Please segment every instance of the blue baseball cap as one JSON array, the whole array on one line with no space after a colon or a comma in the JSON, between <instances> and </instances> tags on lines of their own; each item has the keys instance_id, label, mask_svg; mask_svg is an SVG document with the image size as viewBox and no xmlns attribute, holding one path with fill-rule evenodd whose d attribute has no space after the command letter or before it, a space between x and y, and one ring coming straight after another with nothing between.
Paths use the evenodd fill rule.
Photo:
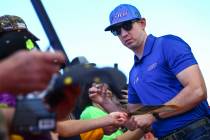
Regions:
<instances>
[{"instance_id":1,"label":"blue baseball cap","mask_svg":"<svg viewBox=\"0 0 210 140\"><path fill-rule=\"evenodd\" d=\"M135 7L131 5L127 4L122 4L118 6L110 13L109 19L110 21L110 25L104 29L106 30L104 31L109 31L115 26L123 22L132 20L137 19L141 19L141 16L139 10Z\"/></svg>"}]
</instances>

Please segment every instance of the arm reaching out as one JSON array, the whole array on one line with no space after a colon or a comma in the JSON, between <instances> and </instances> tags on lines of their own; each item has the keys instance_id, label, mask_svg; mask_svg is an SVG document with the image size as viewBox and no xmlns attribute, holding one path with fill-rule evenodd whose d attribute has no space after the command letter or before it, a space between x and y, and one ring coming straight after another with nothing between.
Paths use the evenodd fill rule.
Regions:
<instances>
[{"instance_id":1,"label":"arm reaching out","mask_svg":"<svg viewBox=\"0 0 210 140\"><path fill-rule=\"evenodd\" d=\"M67 137L77 135L84 132L98 128L104 127L105 126L114 125L119 126L125 123L127 119L127 115L126 113L118 112L113 112L108 115L107 116L95 119L87 120L70 120L59 122L57 124L57 132L60 136Z\"/></svg>"}]
</instances>

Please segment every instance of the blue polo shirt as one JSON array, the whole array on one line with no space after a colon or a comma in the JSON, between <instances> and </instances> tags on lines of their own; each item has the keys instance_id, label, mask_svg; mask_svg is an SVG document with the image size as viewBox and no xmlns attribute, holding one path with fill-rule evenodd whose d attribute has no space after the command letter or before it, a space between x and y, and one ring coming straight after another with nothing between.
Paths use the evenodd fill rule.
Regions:
<instances>
[{"instance_id":1,"label":"blue polo shirt","mask_svg":"<svg viewBox=\"0 0 210 140\"><path fill-rule=\"evenodd\" d=\"M176 77L177 74L186 68L193 65L198 64L194 57L188 44L180 38L176 36L170 35L159 37L154 37L153 35L149 35L146 40L146 41L142 58L138 60L137 56L134 56L134 64L130 72L129 78L128 97L128 102L132 104L154 105L158 105L163 104L170 100L178 94L183 88L182 84L178 80ZM199 119L208 114L208 105L207 101L203 101L197 106L193 109L183 114L165 119L160 121L155 122L152 127L155 135L157 138L165 136L174 130L180 128L186 124Z\"/></svg>"}]
</instances>

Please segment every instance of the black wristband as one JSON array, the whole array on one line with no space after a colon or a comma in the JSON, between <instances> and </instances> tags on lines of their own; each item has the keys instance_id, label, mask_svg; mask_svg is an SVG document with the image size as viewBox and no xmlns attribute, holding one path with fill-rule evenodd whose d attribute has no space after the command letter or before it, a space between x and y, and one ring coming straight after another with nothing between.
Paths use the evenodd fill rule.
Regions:
<instances>
[{"instance_id":1,"label":"black wristband","mask_svg":"<svg viewBox=\"0 0 210 140\"><path fill-rule=\"evenodd\" d=\"M162 119L159 115L159 113L155 112L152 113L152 114L155 118L157 120L161 120Z\"/></svg>"}]
</instances>

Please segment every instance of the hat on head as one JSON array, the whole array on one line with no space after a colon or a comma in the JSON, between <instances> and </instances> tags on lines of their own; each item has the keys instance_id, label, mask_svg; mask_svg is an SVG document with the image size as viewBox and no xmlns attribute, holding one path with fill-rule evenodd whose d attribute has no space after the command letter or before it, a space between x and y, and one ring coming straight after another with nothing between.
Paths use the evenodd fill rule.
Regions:
<instances>
[{"instance_id":1,"label":"hat on head","mask_svg":"<svg viewBox=\"0 0 210 140\"><path fill-rule=\"evenodd\" d=\"M5 16L0 16L0 34L6 32L21 30L26 30L28 34L30 34L33 38L35 41L39 40L38 38L29 31L23 19L17 16L11 15L3 15Z\"/></svg>"},{"instance_id":2,"label":"hat on head","mask_svg":"<svg viewBox=\"0 0 210 140\"><path fill-rule=\"evenodd\" d=\"M35 49L37 50L41 50L36 42L38 40L40 40L35 36L29 31L28 30L25 23L20 17L11 15L3 15L5 16L0 16L0 60L5 58L16 52L20 50L26 50L30 51Z\"/></svg>"},{"instance_id":3,"label":"hat on head","mask_svg":"<svg viewBox=\"0 0 210 140\"><path fill-rule=\"evenodd\" d=\"M106 30L104 31L108 31L110 30L115 26L123 22L132 20L137 19L141 19L141 16L139 10L135 7L131 5L127 4L122 4L118 6L110 13L109 19L110 21L110 25L104 29Z\"/></svg>"},{"instance_id":4,"label":"hat on head","mask_svg":"<svg viewBox=\"0 0 210 140\"><path fill-rule=\"evenodd\" d=\"M82 56L78 56L76 57L72 60L70 64L71 66L75 65L79 65L83 64L81 65L85 64L92 65L92 66L96 66L96 64L94 63L90 63L87 59L86 57Z\"/></svg>"},{"instance_id":5,"label":"hat on head","mask_svg":"<svg viewBox=\"0 0 210 140\"><path fill-rule=\"evenodd\" d=\"M79 57L75 57L71 62L70 65L82 64L86 64L89 63L87 59L83 56L77 56Z\"/></svg>"},{"instance_id":6,"label":"hat on head","mask_svg":"<svg viewBox=\"0 0 210 140\"><path fill-rule=\"evenodd\" d=\"M6 32L0 35L0 60L1 60L7 57L20 50L25 50L29 51L34 50L40 50L39 46L38 45L34 40L28 33L26 30L22 30L20 31L14 31Z\"/></svg>"}]
</instances>

